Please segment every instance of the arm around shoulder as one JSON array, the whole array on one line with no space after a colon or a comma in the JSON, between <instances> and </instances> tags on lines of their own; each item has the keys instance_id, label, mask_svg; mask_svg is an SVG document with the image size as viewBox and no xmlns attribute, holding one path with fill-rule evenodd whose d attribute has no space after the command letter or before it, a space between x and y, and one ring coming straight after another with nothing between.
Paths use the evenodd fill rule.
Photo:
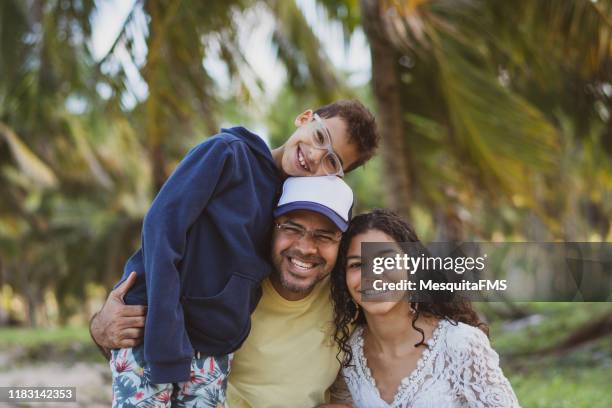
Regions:
<instances>
[{"instance_id":1,"label":"arm around shoulder","mask_svg":"<svg viewBox=\"0 0 612 408\"><path fill-rule=\"evenodd\" d=\"M330 398L330 404L326 404L321 406L327 408L337 408L354 407L354 403L351 395L341 370L338 374L334 383L330 386L329 390Z\"/></svg>"}]
</instances>

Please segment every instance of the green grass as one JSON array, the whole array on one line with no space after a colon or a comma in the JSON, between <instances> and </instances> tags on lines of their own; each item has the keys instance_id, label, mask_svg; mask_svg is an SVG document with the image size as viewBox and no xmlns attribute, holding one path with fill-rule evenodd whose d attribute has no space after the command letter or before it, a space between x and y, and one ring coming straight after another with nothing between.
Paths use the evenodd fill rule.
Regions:
<instances>
[{"instance_id":1,"label":"green grass","mask_svg":"<svg viewBox=\"0 0 612 408\"><path fill-rule=\"evenodd\" d=\"M612 303L530 303L519 305L532 313L537 313L544 317L541 323L512 332L504 331L504 322L498 317L492 317L491 334L492 345L500 355L504 371L524 408L587 408L612 407L612 336L607 336L559 353L548 353L542 352L561 343L575 330L607 313L612 313ZM86 327L66 327L54 329L38 329L22 328L0 329L0 351L20 350L19 364L28 364L51 360L70 363L75 361L104 362L92 341Z\"/></svg>"},{"instance_id":2,"label":"green grass","mask_svg":"<svg viewBox=\"0 0 612 408\"><path fill-rule=\"evenodd\" d=\"M91 341L87 327L63 327L61 328L46 329L36 328L4 328L0 329L0 347L9 347L13 346L30 347L39 346L43 344L68 345L74 343L89 343Z\"/></svg>"},{"instance_id":3,"label":"green grass","mask_svg":"<svg viewBox=\"0 0 612 408\"><path fill-rule=\"evenodd\" d=\"M548 349L561 343L575 330L588 323L606 314L612 313L612 303L531 303L526 305L531 313L543 316L543 320L540 324L512 332L505 332L503 326L504 322L497 319L491 325L491 341L494 348L502 355L513 356L519 355L535 354L539 351Z\"/></svg>"},{"instance_id":4,"label":"green grass","mask_svg":"<svg viewBox=\"0 0 612 408\"><path fill-rule=\"evenodd\" d=\"M516 306L525 308L532 314L540 314L544 319L538 324L515 331L506 331L502 320L494 318L491 327L491 343L500 356L505 374L509 379L519 399L521 406L525 408L549 408L612 407L612 336L601 337L564 351L549 351L563 342L574 332L586 324L612 312L612 303L530 303Z\"/></svg>"},{"instance_id":5,"label":"green grass","mask_svg":"<svg viewBox=\"0 0 612 408\"><path fill-rule=\"evenodd\" d=\"M523 408L605 408L612 407L612 393L610 389L612 379L611 368L574 369L570 368L561 369L557 368L551 368L544 370L535 370L526 375L522 374L509 375L509 379Z\"/></svg>"},{"instance_id":6,"label":"green grass","mask_svg":"<svg viewBox=\"0 0 612 408\"><path fill-rule=\"evenodd\" d=\"M103 362L104 359L90 337L87 327L65 327L52 329L30 328L6 328L0 329L0 350L10 356L13 363L20 365L52 361L70 364L80 361L91 362Z\"/></svg>"}]
</instances>

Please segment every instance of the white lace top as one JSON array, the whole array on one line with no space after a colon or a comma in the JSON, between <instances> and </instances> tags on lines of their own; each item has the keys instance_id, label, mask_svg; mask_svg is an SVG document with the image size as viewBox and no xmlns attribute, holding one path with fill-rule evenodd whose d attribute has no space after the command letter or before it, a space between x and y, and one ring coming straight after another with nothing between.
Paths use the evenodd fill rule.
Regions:
<instances>
[{"instance_id":1,"label":"white lace top","mask_svg":"<svg viewBox=\"0 0 612 408\"><path fill-rule=\"evenodd\" d=\"M363 352L363 327L357 327L350 340L353 356L352 366L343 368L345 380L356 407L363 408L410 408L451 407L520 407L509 382L502 373L497 353L491 348L487 337L480 329L461 323L455 324L441 319L430 340L425 341L429 348L424 351L414 371L407 377L402 380L392 403L388 404L381 398Z\"/></svg>"}]
</instances>

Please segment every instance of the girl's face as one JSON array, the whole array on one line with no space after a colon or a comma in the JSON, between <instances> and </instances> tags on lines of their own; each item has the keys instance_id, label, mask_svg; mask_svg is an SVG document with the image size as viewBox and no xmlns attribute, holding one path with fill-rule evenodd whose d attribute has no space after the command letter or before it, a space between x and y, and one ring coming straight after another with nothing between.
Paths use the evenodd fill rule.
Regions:
<instances>
[{"instance_id":1,"label":"girl's face","mask_svg":"<svg viewBox=\"0 0 612 408\"><path fill-rule=\"evenodd\" d=\"M357 235L352 239L348 249L345 268L346 272L346 283L350 294L353 300L367 312L371 314L385 314L395 307L401 300L406 293L393 291L395 292L384 295L391 300L387 301L362 301L362 295L367 288L361 289L361 268L362 264L361 251L361 243L376 242L396 244L396 242L393 238L381 231L373 229ZM398 281L402 277L394 276L398 273L385 273L375 278L388 282ZM405 271L401 272L404 280L406 276ZM372 285L368 285L371 291Z\"/></svg>"}]
</instances>

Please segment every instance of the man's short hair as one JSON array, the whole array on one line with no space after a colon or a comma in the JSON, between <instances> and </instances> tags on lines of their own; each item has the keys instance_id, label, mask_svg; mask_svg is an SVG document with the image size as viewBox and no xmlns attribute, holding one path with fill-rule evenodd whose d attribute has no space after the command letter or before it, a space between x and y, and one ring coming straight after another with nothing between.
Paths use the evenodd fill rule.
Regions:
<instances>
[{"instance_id":1,"label":"man's short hair","mask_svg":"<svg viewBox=\"0 0 612 408\"><path fill-rule=\"evenodd\" d=\"M356 162L344 170L348 172L365 163L374 155L379 143L380 137L378 132L374 115L358 100L340 100L319 108L314 112L323 118L339 117L343 119L347 127L350 143L355 143L358 151L358 158Z\"/></svg>"}]
</instances>

